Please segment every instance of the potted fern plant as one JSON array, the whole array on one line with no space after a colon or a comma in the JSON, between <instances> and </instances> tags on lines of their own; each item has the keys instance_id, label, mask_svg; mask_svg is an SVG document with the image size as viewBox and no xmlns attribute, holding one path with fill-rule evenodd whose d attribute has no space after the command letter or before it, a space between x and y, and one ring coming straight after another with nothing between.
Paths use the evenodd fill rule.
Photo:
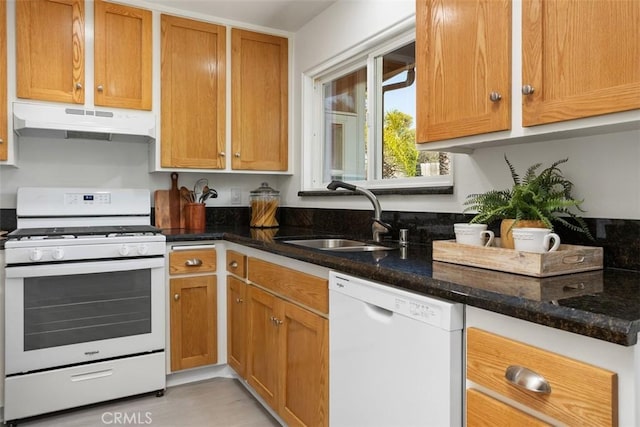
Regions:
<instances>
[{"instance_id":1,"label":"potted fern plant","mask_svg":"<svg viewBox=\"0 0 640 427\"><path fill-rule=\"evenodd\" d=\"M511 229L515 227L538 227L554 229L554 223L559 223L571 230L585 234L589 239L594 240L584 220L569 209L576 209L582 213L581 204L583 200L575 200L571 194L573 187L572 182L565 178L558 166L568 161L568 158L556 161L550 166L539 171L543 164L537 163L529 167L521 178L505 154L505 160L509 168L514 185L510 189L502 190L493 190L480 194L470 194L465 202L464 212L471 211L477 212L470 222L488 224L501 219L501 247L513 248L513 241L511 235Z\"/></svg>"}]
</instances>

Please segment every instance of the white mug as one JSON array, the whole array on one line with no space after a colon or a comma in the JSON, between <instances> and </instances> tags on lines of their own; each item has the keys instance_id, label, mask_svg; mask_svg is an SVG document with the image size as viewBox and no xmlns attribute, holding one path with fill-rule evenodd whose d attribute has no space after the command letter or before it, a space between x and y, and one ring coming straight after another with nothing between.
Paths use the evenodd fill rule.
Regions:
<instances>
[{"instance_id":1,"label":"white mug","mask_svg":"<svg viewBox=\"0 0 640 427\"><path fill-rule=\"evenodd\" d=\"M513 228L512 232L515 250L528 252L543 253L555 251L560 247L560 237L550 229L544 228ZM551 240L553 240L553 245L550 247Z\"/></svg>"},{"instance_id":2,"label":"white mug","mask_svg":"<svg viewBox=\"0 0 640 427\"><path fill-rule=\"evenodd\" d=\"M489 246L493 243L494 237L493 231L487 230L487 224L482 224L456 223L454 226L454 230L456 237L456 243L478 246Z\"/></svg>"}]
</instances>

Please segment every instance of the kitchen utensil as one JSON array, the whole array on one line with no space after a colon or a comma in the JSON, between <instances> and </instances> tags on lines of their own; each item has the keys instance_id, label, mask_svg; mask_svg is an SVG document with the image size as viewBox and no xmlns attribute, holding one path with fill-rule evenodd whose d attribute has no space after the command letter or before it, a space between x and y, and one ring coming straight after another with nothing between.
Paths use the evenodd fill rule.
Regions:
<instances>
[{"instance_id":1,"label":"kitchen utensil","mask_svg":"<svg viewBox=\"0 0 640 427\"><path fill-rule=\"evenodd\" d=\"M217 191L213 189L211 189L205 186L205 190L199 199L200 203L204 203L209 198L217 198L218 196Z\"/></svg>"},{"instance_id":2,"label":"kitchen utensil","mask_svg":"<svg viewBox=\"0 0 640 427\"><path fill-rule=\"evenodd\" d=\"M182 213L183 206L187 203L181 196L180 191L177 186L178 173L172 173L172 187L175 179L175 191L172 197L172 190L156 190L154 194L154 202L155 226L162 229L179 228L184 228L184 219ZM177 209L173 198L176 197L177 192Z\"/></svg>"},{"instance_id":3,"label":"kitchen utensil","mask_svg":"<svg viewBox=\"0 0 640 427\"><path fill-rule=\"evenodd\" d=\"M171 175L171 187L169 193L169 202L170 220L170 224L171 228L180 228L181 212L182 212L180 200L180 193L178 185L178 173L174 172Z\"/></svg>"},{"instance_id":4,"label":"kitchen utensil","mask_svg":"<svg viewBox=\"0 0 640 427\"><path fill-rule=\"evenodd\" d=\"M191 203L195 202L193 194L190 190L183 186L181 187L180 188L180 194L183 200L187 202L187 203Z\"/></svg>"},{"instance_id":5,"label":"kitchen utensil","mask_svg":"<svg viewBox=\"0 0 640 427\"><path fill-rule=\"evenodd\" d=\"M197 180L195 184L194 185L194 191L193 189L194 195L194 202L200 199L201 196L203 192L204 187L209 185L208 184L208 180L206 178L202 178L198 180Z\"/></svg>"},{"instance_id":6,"label":"kitchen utensil","mask_svg":"<svg viewBox=\"0 0 640 427\"><path fill-rule=\"evenodd\" d=\"M205 199L205 193L206 195L209 191L209 189L208 185L204 185L203 188L202 193L199 197L198 201L201 203L203 203Z\"/></svg>"}]
</instances>

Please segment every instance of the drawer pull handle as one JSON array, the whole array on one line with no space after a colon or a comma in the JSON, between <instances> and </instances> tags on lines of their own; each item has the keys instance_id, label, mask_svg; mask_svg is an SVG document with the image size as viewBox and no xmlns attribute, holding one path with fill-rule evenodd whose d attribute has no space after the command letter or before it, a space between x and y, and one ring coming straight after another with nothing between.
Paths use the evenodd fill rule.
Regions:
<instances>
[{"instance_id":1,"label":"drawer pull handle","mask_svg":"<svg viewBox=\"0 0 640 427\"><path fill-rule=\"evenodd\" d=\"M201 266L203 263L201 259L194 258L186 260L185 265L190 267L194 267Z\"/></svg>"},{"instance_id":2,"label":"drawer pull handle","mask_svg":"<svg viewBox=\"0 0 640 427\"><path fill-rule=\"evenodd\" d=\"M105 370L92 372L73 375L71 377L71 381L74 382L90 380L106 377L113 375L113 369L107 369Z\"/></svg>"},{"instance_id":3,"label":"drawer pull handle","mask_svg":"<svg viewBox=\"0 0 640 427\"><path fill-rule=\"evenodd\" d=\"M508 381L517 386L526 390L531 391L536 393L547 394L551 393L551 388L548 382L540 375L533 371L521 366L512 365L507 368L505 373L505 377Z\"/></svg>"},{"instance_id":4,"label":"drawer pull handle","mask_svg":"<svg viewBox=\"0 0 640 427\"><path fill-rule=\"evenodd\" d=\"M238 265L237 261L232 261L229 265L231 268L235 269L239 266Z\"/></svg>"}]
</instances>

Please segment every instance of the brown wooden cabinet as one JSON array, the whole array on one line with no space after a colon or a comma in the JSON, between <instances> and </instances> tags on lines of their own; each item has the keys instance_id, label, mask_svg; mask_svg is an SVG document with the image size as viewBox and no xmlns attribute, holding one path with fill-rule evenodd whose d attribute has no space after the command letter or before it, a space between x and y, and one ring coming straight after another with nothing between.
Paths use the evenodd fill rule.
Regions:
<instances>
[{"instance_id":1,"label":"brown wooden cabinet","mask_svg":"<svg viewBox=\"0 0 640 427\"><path fill-rule=\"evenodd\" d=\"M416 67L417 89L416 121L417 125L416 141L421 143L511 129L511 0L448 0L444 1L428 0L416 0Z\"/></svg>"},{"instance_id":2,"label":"brown wooden cabinet","mask_svg":"<svg viewBox=\"0 0 640 427\"><path fill-rule=\"evenodd\" d=\"M228 275L227 280L227 360L229 365L242 377L246 377L246 361L248 333L247 320L247 284L242 280L246 278L246 256L240 253L228 249L226 253Z\"/></svg>"},{"instance_id":3,"label":"brown wooden cabinet","mask_svg":"<svg viewBox=\"0 0 640 427\"><path fill-rule=\"evenodd\" d=\"M284 420L289 426L319 426L328 424L327 402L328 398L328 320L307 310L254 286L249 286L248 299L249 336L247 366L247 381Z\"/></svg>"},{"instance_id":4,"label":"brown wooden cabinet","mask_svg":"<svg viewBox=\"0 0 640 427\"><path fill-rule=\"evenodd\" d=\"M280 346L278 321L282 322L282 314L277 311L280 307L277 303L277 297L254 286L249 286L248 293L248 334L247 381L266 402L274 409L278 410L279 376L278 365Z\"/></svg>"},{"instance_id":5,"label":"brown wooden cabinet","mask_svg":"<svg viewBox=\"0 0 640 427\"><path fill-rule=\"evenodd\" d=\"M170 308L171 370L174 371L217 363L217 298L215 249L188 249L186 250L174 251L169 254L170 292L169 298Z\"/></svg>"},{"instance_id":6,"label":"brown wooden cabinet","mask_svg":"<svg viewBox=\"0 0 640 427\"><path fill-rule=\"evenodd\" d=\"M233 157L232 168L238 170L286 171L288 167L288 42L286 38L233 28L231 35L231 109L232 131L231 136Z\"/></svg>"},{"instance_id":7,"label":"brown wooden cabinet","mask_svg":"<svg viewBox=\"0 0 640 427\"><path fill-rule=\"evenodd\" d=\"M511 406L474 389L468 389L466 393L466 425L470 427L518 426L519 427L543 427L551 425Z\"/></svg>"},{"instance_id":8,"label":"brown wooden cabinet","mask_svg":"<svg viewBox=\"0 0 640 427\"><path fill-rule=\"evenodd\" d=\"M85 99L84 87L85 83L85 15L84 0L16 0L16 19L17 97L23 98L83 104Z\"/></svg>"},{"instance_id":9,"label":"brown wooden cabinet","mask_svg":"<svg viewBox=\"0 0 640 427\"><path fill-rule=\"evenodd\" d=\"M17 0L16 8L17 97L22 98L83 104L85 100L85 3L81 0ZM150 110L152 85L152 13L147 10L96 0L94 4L94 105L101 106Z\"/></svg>"},{"instance_id":10,"label":"brown wooden cabinet","mask_svg":"<svg viewBox=\"0 0 640 427\"><path fill-rule=\"evenodd\" d=\"M640 20L640 2L633 0L606 1L562 0L523 0L522 43L523 126L530 126L640 108L640 32L637 27Z\"/></svg>"},{"instance_id":11,"label":"brown wooden cabinet","mask_svg":"<svg viewBox=\"0 0 640 427\"><path fill-rule=\"evenodd\" d=\"M6 6L6 0L0 0L0 161L8 160L8 144L7 101L7 49Z\"/></svg>"},{"instance_id":12,"label":"brown wooden cabinet","mask_svg":"<svg viewBox=\"0 0 640 427\"><path fill-rule=\"evenodd\" d=\"M16 22L17 96L22 98L85 104L85 4L83 0L17 0L16 5ZM152 48L151 31L151 11L95 0L94 47L94 104L101 106L151 110L151 52Z\"/></svg>"},{"instance_id":13,"label":"brown wooden cabinet","mask_svg":"<svg viewBox=\"0 0 640 427\"><path fill-rule=\"evenodd\" d=\"M228 276L227 279L227 359L228 363L241 377L246 378L246 361L248 333L247 320L247 287L246 283L234 277Z\"/></svg>"},{"instance_id":14,"label":"brown wooden cabinet","mask_svg":"<svg viewBox=\"0 0 640 427\"><path fill-rule=\"evenodd\" d=\"M248 284L233 276L228 276L228 306L229 363L235 370L246 378L249 385L291 426L328 426L328 293L327 280L256 258L250 256L247 263ZM241 271L237 268L245 257L230 250L227 254L229 272L236 274Z\"/></svg>"},{"instance_id":15,"label":"brown wooden cabinet","mask_svg":"<svg viewBox=\"0 0 640 427\"><path fill-rule=\"evenodd\" d=\"M94 105L146 110L151 110L152 70L152 15L151 11L100 0L94 0L94 51L95 55L94 66Z\"/></svg>"},{"instance_id":16,"label":"brown wooden cabinet","mask_svg":"<svg viewBox=\"0 0 640 427\"><path fill-rule=\"evenodd\" d=\"M618 386L616 373L573 359L479 329L472 327L467 329L467 378L471 383L471 390L477 384L498 394L567 425L617 426L618 408ZM467 421L469 426L484 425L546 425L533 417L527 424L520 424L520 414L516 410L504 412L510 405L497 399L476 395L472 392L472 400L467 400ZM547 384L549 388L543 391L540 385L536 391L530 389L535 385ZM519 375L513 376L509 371L513 369L519 370ZM535 377L538 381L531 381Z\"/></svg>"},{"instance_id":17,"label":"brown wooden cabinet","mask_svg":"<svg viewBox=\"0 0 640 427\"><path fill-rule=\"evenodd\" d=\"M226 67L226 27L167 15L161 15L161 28L161 163L161 167L203 168L220 169L225 167Z\"/></svg>"}]
</instances>

